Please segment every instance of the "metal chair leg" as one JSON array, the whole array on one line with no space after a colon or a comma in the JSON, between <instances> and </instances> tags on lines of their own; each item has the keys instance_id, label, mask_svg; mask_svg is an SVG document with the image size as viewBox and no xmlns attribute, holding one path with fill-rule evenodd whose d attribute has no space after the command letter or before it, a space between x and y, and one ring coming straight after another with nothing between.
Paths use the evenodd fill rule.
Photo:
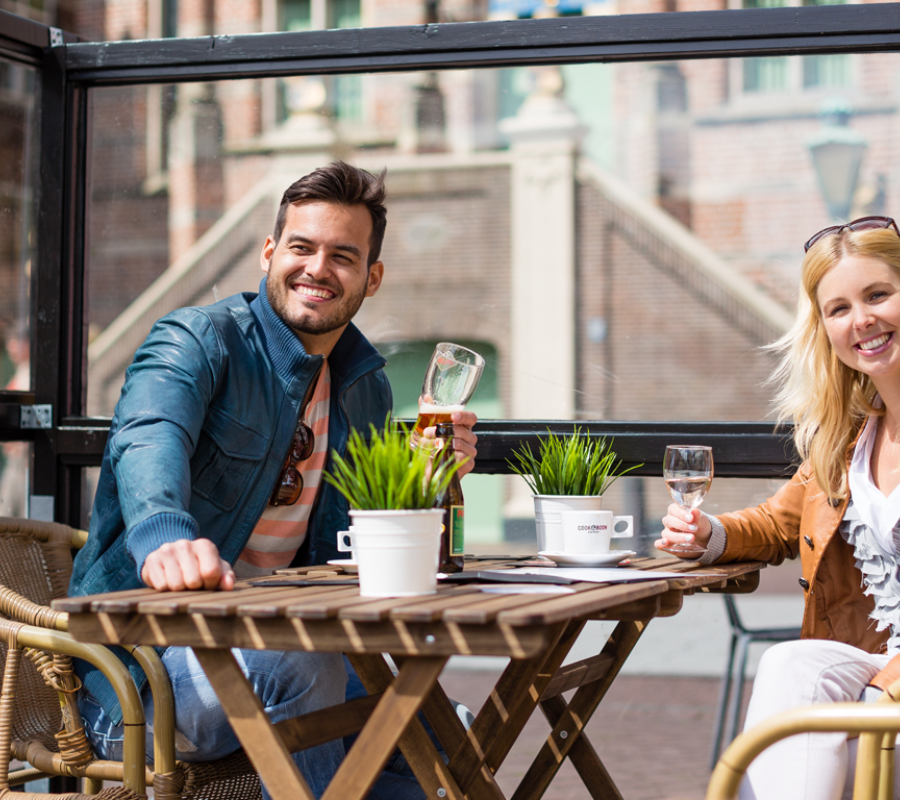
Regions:
<instances>
[{"instance_id":1,"label":"metal chair leg","mask_svg":"<svg viewBox=\"0 0 900 800\"><path fill-rule=\"evenodd\" d=\"M750 642L750 636L745 634L739 637L737 656L737 668L732 675L732 687L726 727L726 735L729 743L737 736L743 699L745 674Z\"/></svg>"},{"instance_id":2,"label":"metal chair leg","mask_svg":"<svg viewBox=\"0 0 900 800\"><path fill-rule=\"evenodd\" d=\"M721 682L716 710L716 718L711 747L710 770L714 769L719 757L722 747L722 739L727 708L731 692L731 683L738 636L732 631L726 672Z\"/></svg>"}]
</instances>

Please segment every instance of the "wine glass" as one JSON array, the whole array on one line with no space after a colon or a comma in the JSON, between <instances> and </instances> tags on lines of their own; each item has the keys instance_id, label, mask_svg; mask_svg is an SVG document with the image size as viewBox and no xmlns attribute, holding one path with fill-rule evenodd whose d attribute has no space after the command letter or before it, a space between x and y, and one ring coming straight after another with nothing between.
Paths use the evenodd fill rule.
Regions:
<instances>
[{"instance_id":1,"label":"wine glass","mask_svg":"<svg viewBox=\"0 0 900 800\"><path fill-rule=\"evenodd\" d=\"M711 447L690 445L671 445L666 447L663 465L663 474L668 491L675 502L685 509L695 509L702 503L710 488L713 477L713 460ZM672 543L665 547L657 548L676 555L692 557L702 555L707 548L695 543Z\"/></svg>"}]
</instances>

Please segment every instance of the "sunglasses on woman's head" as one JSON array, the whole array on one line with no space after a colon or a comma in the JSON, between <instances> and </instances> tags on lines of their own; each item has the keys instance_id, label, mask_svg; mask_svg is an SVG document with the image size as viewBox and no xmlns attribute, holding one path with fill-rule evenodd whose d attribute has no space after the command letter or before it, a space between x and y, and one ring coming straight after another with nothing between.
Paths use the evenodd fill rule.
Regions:
<instances>
[{"instance_id":1,"label":"sunglasses on woman's head","mask_svg":"<svg viewBox=\"0 0 900 800\"><path fill-rule=\"evenodd\" d=\"M900 237L900 230L893 218L882 216L868 216L860 218L848 223L826 227L815 234L804 244L804 251L806 252L818 241L822 238L828 235L839 232L844 229L848 229L851 231L858 231L874 229L886 229L892 227Z\"/></svg>"}]
</instances>

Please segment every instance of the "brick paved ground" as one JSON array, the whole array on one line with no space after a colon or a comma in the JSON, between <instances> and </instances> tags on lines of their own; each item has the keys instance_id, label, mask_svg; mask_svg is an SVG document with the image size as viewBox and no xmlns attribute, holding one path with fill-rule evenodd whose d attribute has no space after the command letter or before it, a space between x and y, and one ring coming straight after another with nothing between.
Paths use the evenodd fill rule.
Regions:
<instances>
[{"instance_id":1,"label":"brick paved ground","mask_svg":"<svg viewBox=\"0 0 900 800\"><path fill-rule=\"evenodd\" d=\"M708 759L719 680L705 678L636 677L620 675L588 726L588 735L626 800L700 800L704 798L709 775ZM498 774L498 782L509 797L550 730L539 710L532 718L519 741ZM446 670L440 681L450 696L478 709L496 680L497 672L460 670ZM549 800L588 800L590 796L574 769L567 763L563 767L545 796ZM744 696L749 696L749 682Z\"/></svg>"}]
</instances>

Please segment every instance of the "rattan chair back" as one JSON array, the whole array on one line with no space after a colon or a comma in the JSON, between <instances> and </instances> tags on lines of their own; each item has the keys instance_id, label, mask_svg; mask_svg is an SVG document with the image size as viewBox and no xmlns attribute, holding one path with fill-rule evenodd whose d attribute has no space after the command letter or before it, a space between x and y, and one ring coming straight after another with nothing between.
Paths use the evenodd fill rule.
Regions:
<instances>
[{"instance_id":1,"label":"rattan chair back","mask_svg":"<svg viewBox=\"0 0 900 800\"><path fill-rule=\"evenodd\" d=\"M7 619L15 618L22 619L22 611L31 624L46 626L48 615L55 615L48 607L52 599L65 596L71 572L71 529L66 526L18 519L0 518L0 586L11 590L5 599L19 611L13 618L8 607L0 606L0 616ZM63 728L59 694L44 681L31 658L24 658L21 665L12 726L14 741L38 740L54 753L60 751L54 734ZM0 647L0 670L5 670L7 647L4 643ZM12 592L33 602L38 608L32 608L13 597Z\"/></svg>"},{"instance_id":2,"label":"rattan chair back","mask_svg":"<svg viewBox=\"0 0 900 800\"><path fill-rule=\"evenodd\" d=\"M51 600L66 596L72 570L72 547L86 535L61 524L0 517L0 618L51 629L66 628L64 615L49 608ZM42 668L56 684L62 657L27 649L17 660L18 675L12 727L12 741L21 743L37 741L54 753L62 752L56 734L64 727L59 693L44 680L40 673ZM191 763L180 762L173 773L152 775L155 796L167 800L178 797L188 800L262 800L259 777L242 750L230 756L213 762ZM102 791L103 800L134 798L131 792L120 787L106 787ZM83 763L76 749L67 742L62 758L70 762L74 758ZM0 675L6 674L7 645L0 640ZM58 795L58 800L82 798L82 795ZM50 673L47 666L54 666L57 673ZM0 790L0 800L6 795Z\"/></svg>"}]
</instances>

